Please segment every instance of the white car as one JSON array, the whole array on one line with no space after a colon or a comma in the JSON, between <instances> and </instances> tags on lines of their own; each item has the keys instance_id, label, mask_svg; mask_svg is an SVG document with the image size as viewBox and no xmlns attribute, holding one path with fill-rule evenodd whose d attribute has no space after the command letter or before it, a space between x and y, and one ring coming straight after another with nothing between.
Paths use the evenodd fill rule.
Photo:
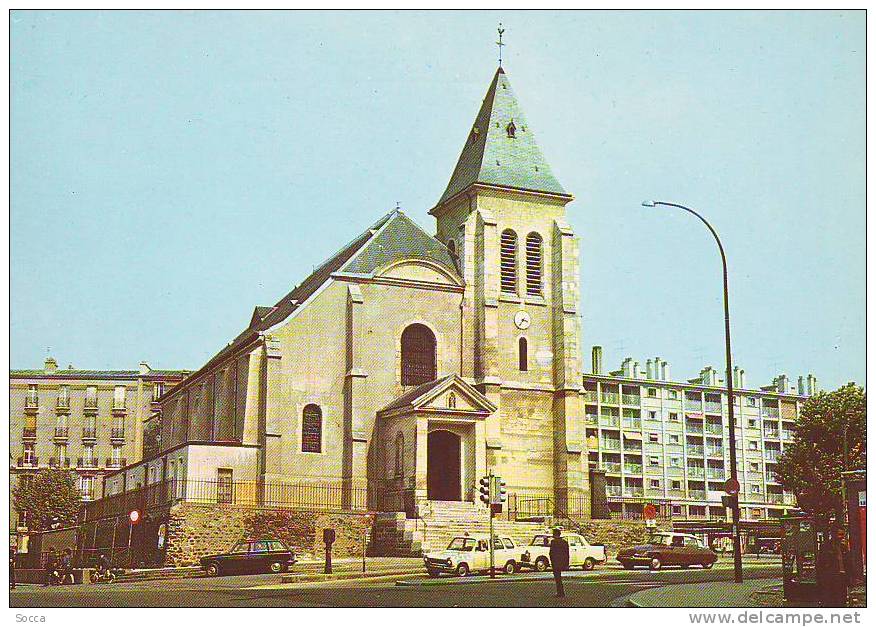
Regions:
<instances>
[{"instance_id":1,"label":"white car","mask_svg":"<svg viewBox=\"0 0 876 627\"><path fill-rule=\"evenodd\" d=\"M586 570L592 570L596 565L606 562L606 554L604 545L592 545L580 534L564 532L560 535L569 543L569 568L580 567ZM552 533L543 533L535 536L529 546L525 547L519 559L520 565L524 567L532 568L540 572L550 569L550 542L552 538Z\"/></svg>"},{"instance_id":2,"label":"white car","mask_svg":"<svg viewBox=\"0 0 876 627\"><path fill-rule=\"evenodd\" d=\"M424 557L424 564L429 576L435 577L442 573L454 574L460 576L465 576L473 572L487 572L490 568L490 553L487 534L466 534L453 538L445 550L427 553ZM510 538L495 536L494 541L494 562L496 570L508 574L512 574L517 571L519 566L517 560L521 551Z\"/></svg>"}]
</instances>

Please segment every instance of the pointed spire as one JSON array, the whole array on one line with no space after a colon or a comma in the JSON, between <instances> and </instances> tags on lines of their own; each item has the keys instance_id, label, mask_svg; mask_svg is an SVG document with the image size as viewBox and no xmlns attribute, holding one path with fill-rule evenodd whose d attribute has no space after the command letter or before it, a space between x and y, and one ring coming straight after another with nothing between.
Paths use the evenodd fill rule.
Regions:
<instances>
[{"instance_id":1,"label":"pointed spire","mask_svg":"<svg viewBox=\"0 0 876 627\"><path fill-rule=\"evenodd\" d=\"M538 145L516 98L503 68L498 67L447 187L438 202L438 206L475 183L544 193L571 198L554 176Z\"/></svg>"}]
</instances>

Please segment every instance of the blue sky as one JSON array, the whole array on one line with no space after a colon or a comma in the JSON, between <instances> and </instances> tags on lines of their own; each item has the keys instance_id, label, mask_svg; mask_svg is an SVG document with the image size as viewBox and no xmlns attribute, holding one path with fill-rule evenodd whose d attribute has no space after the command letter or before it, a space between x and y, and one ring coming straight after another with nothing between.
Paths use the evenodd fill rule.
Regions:
<instances>
[{"instance_id":1,"label":"blue sky","mask_svg":"<svg viewBox=\"0 0 876 627\"><path fill-rule=\"evenodd\" d=\"M569 207L569 220L581 239L584 370L592 343L605 346L606 366L617 367L623 356L666 358L676 379L694 377L706 363L723 368L723 336L719 257L707 230L688 214L639 206L646 197L677 202L702 210L721 235L729 258L734 357L753 385L767 385L777 373L814 373L826 388L865 378L865 22L864 12L697 12L255 13L188 12L13 12L11 32L11 366L39 367L49 347L62 366L132 368L142 359L157 367L198 367L245 327L255 305L272 304L330 254L400 202L407 214L434 233L429 211L445 187L496 66L496 24L506 26L505 68L553 172L576 199Z\"/></svg>"}]
</instances>

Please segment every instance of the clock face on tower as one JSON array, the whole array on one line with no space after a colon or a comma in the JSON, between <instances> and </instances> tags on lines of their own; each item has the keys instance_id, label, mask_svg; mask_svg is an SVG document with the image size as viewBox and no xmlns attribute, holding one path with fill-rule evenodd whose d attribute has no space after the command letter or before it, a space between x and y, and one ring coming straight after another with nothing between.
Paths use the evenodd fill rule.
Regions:
<instances>
[{"instance_id":1,"label":"clock face on tower","mask_svg":"<svg viewBox=\"0 0 876 627\"><path fill-rule=\"evenodd\" d=\"M531 321L530 315L525 311L517 311L514 316L514 320L515 326L519 329L523 330L527 329L530 325Z\"/></svg>"}]
</instances>

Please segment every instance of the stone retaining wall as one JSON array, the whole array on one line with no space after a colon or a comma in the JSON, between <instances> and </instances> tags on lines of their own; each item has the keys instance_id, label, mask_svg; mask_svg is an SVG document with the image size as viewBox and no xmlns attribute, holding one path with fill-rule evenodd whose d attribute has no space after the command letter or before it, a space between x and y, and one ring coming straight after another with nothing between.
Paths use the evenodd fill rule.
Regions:
<instances>
[{"instance_id":1,"label":"stone retaining wall","mask_svg":"<svg viewBox=\"0 0 876 627\"><path fill-rule=\"evenodd\" d=\"M575 529L589 541L594 544L605 544L608 556L614 556L621 547L644 543L649 538L650 532L646 527L644 521L606 519L600 520L571 521L568 526Z\"/></svg>"},{"instance_id":2,"label":"stone retaining wall","mask_svg":"<svg viewBox=\"0 0 876 627\"><path fill-rule=\"evenodd\" d=\"M197 565L201 556L228 551L242 537L266 537L280 540L292 547L299 558L322 557L324 553L323 528L335 528L336 540L333 546L333 557L351 557L361 555L363 532L371 526L371 516L361 513L326 512L287 510L255 509L231 505L181 503L170 509L165 564L169 566Z\"/></svg>"}]
</instances>

